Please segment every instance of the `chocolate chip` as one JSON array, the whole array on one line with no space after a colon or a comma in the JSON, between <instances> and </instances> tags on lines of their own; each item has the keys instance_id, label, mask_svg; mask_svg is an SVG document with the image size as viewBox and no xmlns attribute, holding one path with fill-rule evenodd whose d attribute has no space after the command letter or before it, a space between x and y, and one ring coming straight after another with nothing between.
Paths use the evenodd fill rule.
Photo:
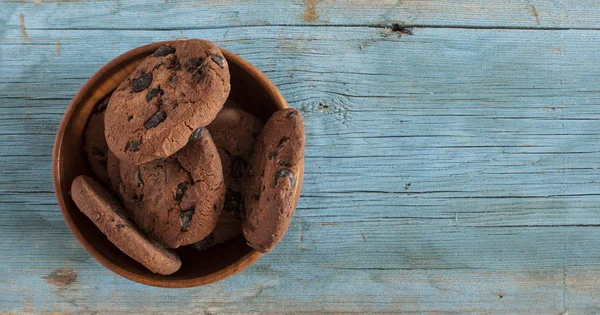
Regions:
<instances>
[{"instance_id":1,"label":"chocolate chip","mask_svg":"<svg viewBox=\"0 0 600 315\"><path fill-rule=\"evenodd\" d=\"M235 179L238 179L242 177L247 173L248 169L248 165L246 161L240 157L236 156L237 157L233 157L231 161L230 176Z\"/></svg>"},{"instance_id":2,"label":"chocolate chip","mask_svg":"<svg viewBox=\"0 0 600 315\"><path fill-rule=\"evenodd\" d=\"M295 110L293 110L289 113L288 113L286 117L289 118L294 117L298 115L298 111L294 109Z\"/></svg>"},{"instance_id":3,"label":"chocolate chip","mask_svg":"<svg viewBox=\"0 0 600 315\"><path fill-rule=\"evenodd\" d=\"M153 54L152 56L155 57L159 57L168 55L173 53L177 50L173 47L165 45L161 45Z\"/></svg>"},{"instance_id":4,"label":"chocolate chip","mask_svg":"<svg viewBox=\"0 0 600 315\"><path fill-rule=\"evenodd\" d=\"M96 111L99 112L100 112L106 109L107 106L109 101L109 97L106 97L98 106Z\"/></svg>"},{"instance_id":5,"label":"chocolate chip","mask_svg":"<svg viewBox=\"0 0 600 315\"><path fill-rule=\"evenodd\" d=\"M243 211L244 207L244 202L241 194L238 192L231 190L227 189L225 197L224 205L223 209L228 212L231 212L239 216L240 216Z\"/></svg>"},{"instance_id":6,"label":"chocolate chip","mask_svg":"<svg viewBox=\"0 0 600 315\"><path fill-rule=\"evenodd\" d=\"M152 74L150 73L144 73L137 78L132 80L131 89L134 92L140 92L144 90L149 87L152 82L153 78Z\"/></svg>"},{"instance_id":7,"label":"chocolate chip","mask_svg":"<svg viewBox=\"0 0 600 315\"><path fill-rule=\"evenodd\" d=\"M181 202L182 199L190 183L188 182L183 182L179 184L176 190L175 196L175 200L179 202Z\"/></svg>"},{"instance_id":8,"label":"chocolate chip","mask_svg":"<svg viewBox=\"0 0 600 315\"><path fill-rule=\"evenodd\" d=\"M270 153L269 156L269 160L271 160L277 157L283 147L284 144L290 139L285 137L281 139L280 140L277 146L276 151Z\"/></svg>"},{"instance_id":9,"label":"chocolate chip","mask_svg":"<svg viewBox=\"0 0 600 315\"><path fill-rule=\"evenodd\" d=\"M176 83L178 81L178 77L176 76L175 76L171 78L170 77L169 82L174 83Z\"/></svg>"},{"instance_id":10,"label":"chocolate chip","mask_svg":"<svg viewBox=\"0 0 600 315\"><path fill-rule=\"evenodd\" d=\"M201 58L195 58L188 60L188 61L185 66L189 70L187 71L193 72L195 71L202 66L203 66L205 59Z\"/></svg>"},{"instance_id":11,"label":"chocolate chip","mask_svg":"<svg viewBox=\"0 0 600 315\"><path fill-rule=\"evenodd\" d=\"M192 58L194 59L190 59L186 64L186 67L188 71L192 73L192 77L195 81L199 81L204 77L205 73L205 69L207 66L205 59L197 58Z\"/></svg>"},{"instance_id":12,"label":"chocolate chip","mask_svg":"<svg viewBox=\"0 0 600 315\"><path fill-rule=\"evenodd\" d=\"M201 127L195 130L194 130L190 136L189 140L197 140L203 137L205 129L205 127Z\"/></svg>"},{"instance_id":13,"label":"chocolate chip","mask_svg":"<svg viewBox=\"0 0 600 315\"><path fill-rule=\"evenodd\" d=\"M214 245L215 244L214 235L215 234L211 233L203 239L197 242L192 245L194 249L201 251L210 247Z\"/></svg>"},{"instance_id":14,"label":"chocolate chip","mask_svg":"<svg viewBox=\"0 0 600 315\"><path fill-rule=\"evenodd\" d=\"M125 227L125 225L120 223L119 222L116 226L118 231L122 230L121 229Z\"/></svg>"},{"instance_id":15,"label":"chocolate chip","mask_svg":"<svg viewBox=\"0 0 600 315\"><path fill-rule=\"evenodd\" d=\"M132 120L134 116L133 115L129 115L127 118L127 121L131 121Z\"/></svg>"},{"instance_id":16,"label":"chocolate chip","mask_svg":"<svg viewBox=\"0 0 600 315\"><path fill-rule=\"evenodd\" d=\"M144 182L142 178L141 172L139 168L139 166L136 173L136 175L138 183L138 187L140 187L144 185Z\"/></svg>"},{"instance_id":17,"label":"chocolate chip","mask_svg":"<svg viewBox=\"0 0 600 315\"><path fill-rule=\"evenodd\" d=\"M213 54L211 54L210 57L212 61L216 63L219 67L223 69L225 67L224 58L221 56Z\"/></svg>"},{"instance_id":18,"label":"chocolate chip","mask_svg":"<svg viewBox=\"0 0 600 315\"><path fill-rule=\"evenodd\" d=\"M285 178L286 176L289 180L290 184L290 188L293 189L295 185L295 181L294 174L289 170L284 168L279 170L275 173L274 181L273 185L276 186L280 178Z\"/></svg>"},{"instance_id":19,"label":"chocolate chip","mask_svg":"<svg viewBox=\"0 0 600 315\"><path fill-rule=\"evenodd\" d=\"M167 68L168 69L172 71L176 71L180 69L181 67L181 66L180 62L176 59L172 58L174 59L171 59L167 60L166 66Z\"/></svg>"},{"instance_id":20,"label":"chocolate chip","mask_svg":"<svg viewBox=\"0 0 600 315\"><path fill-rule=\"evenodd\" d=\"M195 208L190 208L192 209L184 210L180 211L181 229L182 233L188 230L191 224L192 219L194 214Z\"/></svg>"},{"instance_id":21,"label":"chocolate chip","mask_svg":"<svg viewBox=\"0 0 600 315\"><path fill-rule=\"evenodd\" d=\"M156 127L166 119L166 114L164 110L160 109L155 113L144 123L144 127L147 129L151 129Z\"/></svg>"},{"instance_id":22,"label":"chocolate chip","mask_svg":"<svg viewBox=\"0 0 600 315\"><path fill-rule=\"evenodd\" d=\"M164 91L163 90L159 88L154 88L156 89L150 89L147 94L146 97L147 102L148 102L155 97L161 95L161 97L164 93Z\"/></svg>"},{"instance_id":23,"label":"chocolate chip","mask_svg":"<svg viewBox=\"0 0 600 315\"><path fill-rule=\"evenodd\" d=\"M132 197L132 200L139 202L141 202L144 196L145 195L141 194L139 196L136 194L135 193Z\"/></svg>"},{"instance_id":24,"label":"chocolate chip","mask_svg":"<svg viewBox=\"0 0 600 315\"><path fill-rule=\"evenodd\" d=\"M132 140L126 145L125 150L125 151L136 152L139 150L139 146L143 143L142 142L141 140Z\"/></svg>"},{"instance_id":25,"label":"chocolate chip","mask_svg":"<svg viewBox=\"0 0 600 315\"><path fill-rule=\"evenodd\" d=\"M280 166L292 167L293 165L290 163L286 161L282 160L280 160L279 163Z\"/></svg>"}]
</instances>

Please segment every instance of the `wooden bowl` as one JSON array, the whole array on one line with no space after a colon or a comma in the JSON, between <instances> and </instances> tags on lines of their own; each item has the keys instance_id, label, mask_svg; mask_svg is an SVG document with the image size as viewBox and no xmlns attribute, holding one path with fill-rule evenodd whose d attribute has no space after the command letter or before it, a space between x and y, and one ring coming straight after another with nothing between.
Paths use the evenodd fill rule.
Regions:
<instances>
[{"instance_id":1,"label":"wooden bowl","mask_svg":"<svg viewBox=\"0 0 600 315\"><path fill-rule=\"evenodd\" d=\"M249 266L263 255L247 245L242 235L227 242L200 252L188 247L184 247L176 250L182 261L182 268L173 275L165 276L154 274L116 248L76 206L69 195L72 179L81 174L93 176L83 149L85 126L95 107L100 100L115 89L137 66L144 58L152 53L161 45L170 42L158 42L133 49L111 61L94 74L81 88L70 103L59 126L53 152L53 178L54 188L59 207L68 226L81 245L100 263L117 274L134 281L153 286L178 288L204 285L221 280L238 272ZM274 85L263 73L242 58L228 51L221 49L229 64L231 77L231 91L229 99L241 104L243 108L265 121L277 110L290 107ZM302 164L298 185L302 185L303 171ZM300 192L298 188L297 202Z\"/></svg>"}]
</instances>

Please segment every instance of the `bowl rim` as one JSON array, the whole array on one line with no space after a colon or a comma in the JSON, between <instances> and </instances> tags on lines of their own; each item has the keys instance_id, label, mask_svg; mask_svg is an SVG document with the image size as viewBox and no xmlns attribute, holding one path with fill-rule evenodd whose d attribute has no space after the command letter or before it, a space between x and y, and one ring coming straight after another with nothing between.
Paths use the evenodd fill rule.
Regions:
<instances>
[{"instance_id":1,"label":"bowl rim","mask_svg":"<svg viewBox=\"0 0 600 315\"><path fill-rule=\"evenodd\" d=\"M264 254L253 249L234 263L214 272L201 276L188 279L170 279L166 278L160 279L146 277L134 273L114 263L106 258L90 244L76 226L68 210L64 199L59 169L61 158L60 154L65 132L75 110L95 83L117 66L134 56L151 53L161 45L175 42L177 41L160 41L137 47L126 52L111 60L94 73L82 86L77 92L69 104L59 124L54 143L52 155L52 170L54 191L60 211L69 229L84 249L97 261L105 267L124 278L146 285L168 288L185 288L205 285L222 280L248 267L260 258ZM233 62L247 73L263 87L271 99L283 108L289 108L288 104L276 86L257 68L241 57L225 49L219 47L228 62Z\"/></svg>"}]
</instances>

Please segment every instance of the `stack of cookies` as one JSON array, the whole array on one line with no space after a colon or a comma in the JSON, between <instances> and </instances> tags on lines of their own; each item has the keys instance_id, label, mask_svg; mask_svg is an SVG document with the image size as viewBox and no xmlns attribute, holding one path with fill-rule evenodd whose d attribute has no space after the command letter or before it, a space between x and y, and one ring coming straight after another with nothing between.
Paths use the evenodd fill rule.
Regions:
<instances>
[{"instance_id":1,"label":"stack of cookies","mask_svg":"<svg viewBox=\"0 0 600 315\"><path fill-rule=\"evenodd\" d=\"M97 106L86 127L84 149L95 178L81 175L72 182L71 195L78 207L119 249L157 274L168 275L177 271L182 265L173 249L189 245L200 251L226 241L242 233L250 246L261 252L270 251L284 236L294 211L304 147L304 129L300 113L292 108L275 112L265 123L242 109L243 105L227 100L230 90L230 76L227 61L217 46L209 42L193 39L162 46L144 60L120 86Z\"/></svg>"}]
</instances>

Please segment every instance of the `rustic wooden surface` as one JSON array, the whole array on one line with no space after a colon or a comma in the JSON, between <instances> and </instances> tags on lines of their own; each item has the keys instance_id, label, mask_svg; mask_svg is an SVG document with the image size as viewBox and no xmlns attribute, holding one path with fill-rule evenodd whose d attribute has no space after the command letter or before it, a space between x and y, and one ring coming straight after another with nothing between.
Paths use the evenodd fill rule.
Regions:
<instances>
[{"instance_id":1,"label":"rustic wooden surface","mask_svg":"<svg viewBox=\"0 0 600 315\"><path fill-rule=\"evenodd\" d=\"M592 0L338 1L174 1L10 1L0 1L0 314L151 314L330 313L422 313L599 314L600 305L600 2ZM95 262L71 236L58 210L51 185L51 153L55 131L68 102L85 80L106 62L127 50L153 41L194 37L209 39L249 60L270 77L292 106L303 111L307 133L305 186L296 215L283 243L243 273L211 286L179 290L146 287L116 276Z\"/></svg>"}]
</instances>

